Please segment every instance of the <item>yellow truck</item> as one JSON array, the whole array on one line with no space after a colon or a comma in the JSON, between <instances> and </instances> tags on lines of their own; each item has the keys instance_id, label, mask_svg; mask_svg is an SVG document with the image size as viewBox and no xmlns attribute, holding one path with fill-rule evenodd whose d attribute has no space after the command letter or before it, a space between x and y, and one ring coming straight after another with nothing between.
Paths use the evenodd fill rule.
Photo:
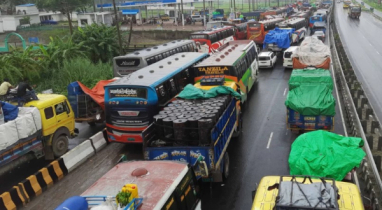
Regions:
<instances>
[{"instance_id":1,"label":"yellow truck","mask_svg":"<svg viewBox=\"0 0 382 210\"><path fill-rule=\"evenodd\" d=\"M0 137L2 145L8 146L0 149L0 174L10 170L19 165L32 159L44 157L48 160L52 160L56 157L60 157L67 152L69 143L67 139L75 137L78 133L78 129L75 128L75 120L74 113L67 99L64 95L50 94L37 94L38 100L34 100L27 103L22 107L14 108L18 110L17 118L0 125Z\"/></svg>"},{"instance_id":2,"label":"yellow truck","mask_svg":"<svg viewBox=\"0 0 382 210\"><path fill-rule=\"evenodd\" d=\"M264 176L261 180L257 188L257 190L252 192L253 203L252 210L267 210L272 209L276 210L291 209L310 209L333 210L364 210L364 208L359 190L355 184L347 182L337 181L327 178L321 178L306 176Z\"/></svg>"},{"instance_id":3,"label":"yellow truck","mask_svg":"<svg viewBox=\"0 0 382 210\"><path fill-rule=\"evenodd\" d=\"M352 2L349 0L345 0L343 3L343 8L349 8Z\"/></svg>"}]
</instances>

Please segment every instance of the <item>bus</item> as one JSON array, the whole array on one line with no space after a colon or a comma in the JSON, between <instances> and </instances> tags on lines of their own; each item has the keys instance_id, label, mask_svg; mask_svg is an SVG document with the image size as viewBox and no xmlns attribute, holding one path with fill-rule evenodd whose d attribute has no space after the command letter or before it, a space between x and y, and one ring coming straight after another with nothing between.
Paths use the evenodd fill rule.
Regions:
<instances>
[{"instance_id":1,"label":"bus","mask_svg":"<svg viewBox=\"0 0 382 210\"><path fill-rule=\"evenodd\" d=\"M232 23L227 22L222 24L229 26L233 26L235 29L234 39L237 40L246 40L247 38L247 23L232 24Z\"/></svg>"},{"instance_id":2,"label":"bus","mask_svg":"<svg viewBox=\"0 0 382 210\"><path fill-rule=\"evenodd\" d=\"M113 59L113 67L114 77L119 77L130 74L130 73L159 61L174 54L182 52L195 52L197 48L195 42L192 40L176 40L163 44L141 50L134 52L130 53L126 55L115 57Z\"/></svg>"},{"instance_id":3,"label":"bus","mask_svg":"<svg viewBox=\"0 0 382 210\"><path fill-rule=\"evenodd\" d=\"M306 28L307 27L309 27L309 19L311 15L311 12L309 11L305 11L307 12L299 12L290 16L289 19L295 18L296 17L301 18L305 18L307 22Z\"/></svg>"},{"instance_id":4,"label":"bus","mask_svg":"<svg viewBox=\"0 0 382 210\"><path fill-rule=\"evenodd\" d=\"M349 0L344 0L343 3L343 8L349 8L351 3L351 1Z\"/></svg>"},{"instance_id":5,"label":"bus","mask_svg":"<svg viewBox=\"0 0 382 210\"><path fill-rule=\"evenodd\" d=\"M105 86L105 110L106 126L108 141L112 142L129 143L142 143L142 135L147 126L152 123L154 115L158 114L161 108L165 106L188 84L194 84L194 74L191 68L192 67L210 55L204 53L188 52L186 53L180 53L171 56L119 79Z\"/></svg>"},{"instance_id":6,"label":"bus","mask_svg":"<svg viewBox=\"0 0 382 210\"><path fill-rule=\"evenodd\" d=\"M307 22L305 18L300 18L294 17L296 18L289 19L284 21L277 24L278 27L282 29L284 28L287 29L291 29L291 28L295 29L295 31L292 35L292 43L298 43L299 41L304 39L306 34L307 34L307 30L306 28Z\"/></svg>"},{"instance_id":7,"label":"bus","mask_svg":"<svg viewBox=\"0 0 382 210\"><path fill-rule=\"evenodd\" d=\"M240 89L240 92L242 96L242 104L247 100L247 94L252 88L254 84L258 78L258 54L257 50L256 45L252 40L238 40L236 41L231 41L219 48L218 52L214 54L194 67L195 75L195 83L200 82L203 77L208 76L218 76L224 75L224 81L233 81L237 83Z\"/></svg>"},{"instance_id":8,"label":"bus","mask_svg":"<svg viewBox=\"0 0 382 210\"><path fill-rule=\"evenodd\" d=\"M234 36L235 30L233 26L224 26L224 27L208 30L196 32L191 33L189 39L193 40L197 43L199 52L210 53L214 51L224 44L230 41L234 41Z\"/></svg>"},{"instance_id":9,"label":"bus","mask_svg":"<svg viewBox=\"0 0 382 210\"><path fill-rule=\"evenodd\" d=\"M318 11L314 13L314 15L310 17L309 22L309 27L312 28L314 24L314 22L326 22L327 20L327 16L326 11L322 10L318 10Z\"/></svg>"},{"instance_id":10,"label":"bus","mask_svg":"<svg viewBox=\"0 0 382 210\"><path fill-rule=\"evenodd\" d=\"M252 40L257 44L263 44L264 39L269 30L273 30L276 26L277 23L284 21L284 19L282 18L277 18L269 20L254 22L248 22L247 25L247 38L248 40Z\"/></svg>"},{"instance_id":11,"label":"bus","mask_svg":"<svg viewBox=\"0 0 382 210\"><path fill-rule=\"evenodd\" d=\"M130 207L127 205L125 209L156 210L200 210L201 206L200 187L195 175L194 169L186 163L177 161L156 160L150 161L140 161L132 161L122 162L116 165L100 178L80 195L88 202L89 207L105 206L104 202L108 200L113 207L109 209L119 209L115 200L116 195L121 191L130 192L132 197L130 204L137 208ZM65 210L70 208L61 208Z\"/></svg>"}]
</instances>

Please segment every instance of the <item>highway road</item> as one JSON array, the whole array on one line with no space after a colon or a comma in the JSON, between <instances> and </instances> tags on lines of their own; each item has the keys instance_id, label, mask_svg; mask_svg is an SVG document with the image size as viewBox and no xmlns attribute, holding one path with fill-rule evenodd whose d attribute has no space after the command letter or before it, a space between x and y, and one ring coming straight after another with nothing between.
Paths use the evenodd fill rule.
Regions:
<instances>
[{"instance_id":1,"label":"highway road","mask_svg":"<svg viewBox=\"0 0 382 210\"><path fill-rule=\"evenodd\" d=\"M349 57L351 63L354 69L358 79L362 84L364 90L379 120L382 119L382 73L381 69L382 63L382 39L380 38L382 33L382 22L374 18L371 13L362 12L360 19L352 19L347 16L347 10L342 8L342 3L336 4L335 15L337 25L341 38L342 42Z\"/></svg>"},{"instance_id":2,"label":"highway road","mask_svg":"<svg viewBox=\"0 0 382 210\"><path fill-rule=\"evenodd\" d=\"M281 63L283 59L279 59L274 69L261 69L259 81L250 96L249 100L243 115L243 135L239 138L232 141L228 149L230 160L230 176L225 183L202 184L202 209L217 209L221 210L236 209L250 209L252 204L251 197L251 191L256 189L256 185L264 175L284 175L289 174L288 159L291 145L297 136L286 129L286 109L284 104L288 89L288 81L292 70L283 68ZM53 209L66 199L75 195L79 195L116 164L122 154L126 154L129 160L142 159L142 147L138 145L111 144L86 162L51 188L35 199L22 209L41 210L48 210ZM335 122L335 133L344 134L338 103L337 102Z\"/></svg>"},{"instance_id":3,"label":"highway road","mask_svg":"<svg viewBox=\"0 0 382 210\"><path fill-rule=\"evenodd\" d=\"M0 180L6 180L6 182L1 181L0 188L0 195L5 191L9 190L10 188L36 172L43 167L47 166L51 161L47 161L43 158L39 158L41 159L36 159L22 165L10 173L5 174L0 176ZM103 124L98 124L93 127L85 123L76 123L76 128L78 128L80 133L76 138L69 140L69 150L86 140L93 135L102 130L106 126Z\"/></svg>"}]
</instances>

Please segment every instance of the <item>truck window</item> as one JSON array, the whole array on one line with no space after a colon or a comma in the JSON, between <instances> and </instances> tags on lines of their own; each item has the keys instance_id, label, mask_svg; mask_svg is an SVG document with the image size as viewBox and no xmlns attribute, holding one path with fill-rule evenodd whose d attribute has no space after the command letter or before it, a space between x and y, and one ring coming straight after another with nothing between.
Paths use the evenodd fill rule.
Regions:
<instances>
[{"instance_id":1,"label":"truck window","mask_svg":"<svg viewBox=\"0 0 382 210\"><path fill-rule=\"evenodd\" d=\"M59 115L63 113L68 111L67 108L68 108L66 102L62 102L60 103L55 105L56 116L57 115Z\"/></svg>"},{"instance_id":2,"label":"truck window","mask_svg":"<svg viewBox=\"0 0 382 210\"><path fill-rule=\"evenodd\" d=\"M53 117L54 116L53 109L52 107L49 107L44 109L45 117L47 119L49 119Z\"/></svg>"}]
</instances>

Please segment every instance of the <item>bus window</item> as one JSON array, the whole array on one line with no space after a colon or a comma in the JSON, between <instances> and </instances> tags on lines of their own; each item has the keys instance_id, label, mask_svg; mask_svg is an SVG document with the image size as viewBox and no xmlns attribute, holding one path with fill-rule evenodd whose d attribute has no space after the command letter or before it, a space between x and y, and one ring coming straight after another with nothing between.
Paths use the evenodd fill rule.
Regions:
<instances>
[{"instance_id":1,"label":"bus window","mask_svg":"<svg viewBox=\"0 0 382 210\"><path fill-rule=\"evenodd\" d=\"M170 79L169 82L170 85L171 97L177 96L176 95L178 92L176 88L175 82L174 79Z\"/></svg>"},{"instance_id":2,"label":"bus window","mask_svg":"<svg viewBox=\"0 0 382 210\"><path fill-rule=\"evenodd\" d=\"M168 57L166 53L162 53L163 58L164 58Z\"/></svg>"},{"instance_id":3,"label":"bus window","mask_svg":"<svg viewBox=\"0 0 382 210\"><path fill-rule=\"evenodd\" d=\"M146 59L147 64L150 65L154 63L155 63L155 61L153 57L150 57Z\"/></svg>"},{"instance_id":4,"label":"bus window","mask_svg":"<svg viewBox=\"0 0 382 210\"><path fill-rule=\"evenodd\" d=\"M162 54L158 54L159 60L161 60L165 57L162 57Z\"/></svg>"},{"instance_id":5,"label":"bus window","mask_svg":"<svg viewBox=\"0 0 382 210\"><path fill-rule=\"evenodd\" d=\"M157 94L158 98L158 102L160 106L164 106L166 103L170 98L168 94L166 92L163 84L161 85L159 85L156 89Z\"/></svg>"}]
</instances>

